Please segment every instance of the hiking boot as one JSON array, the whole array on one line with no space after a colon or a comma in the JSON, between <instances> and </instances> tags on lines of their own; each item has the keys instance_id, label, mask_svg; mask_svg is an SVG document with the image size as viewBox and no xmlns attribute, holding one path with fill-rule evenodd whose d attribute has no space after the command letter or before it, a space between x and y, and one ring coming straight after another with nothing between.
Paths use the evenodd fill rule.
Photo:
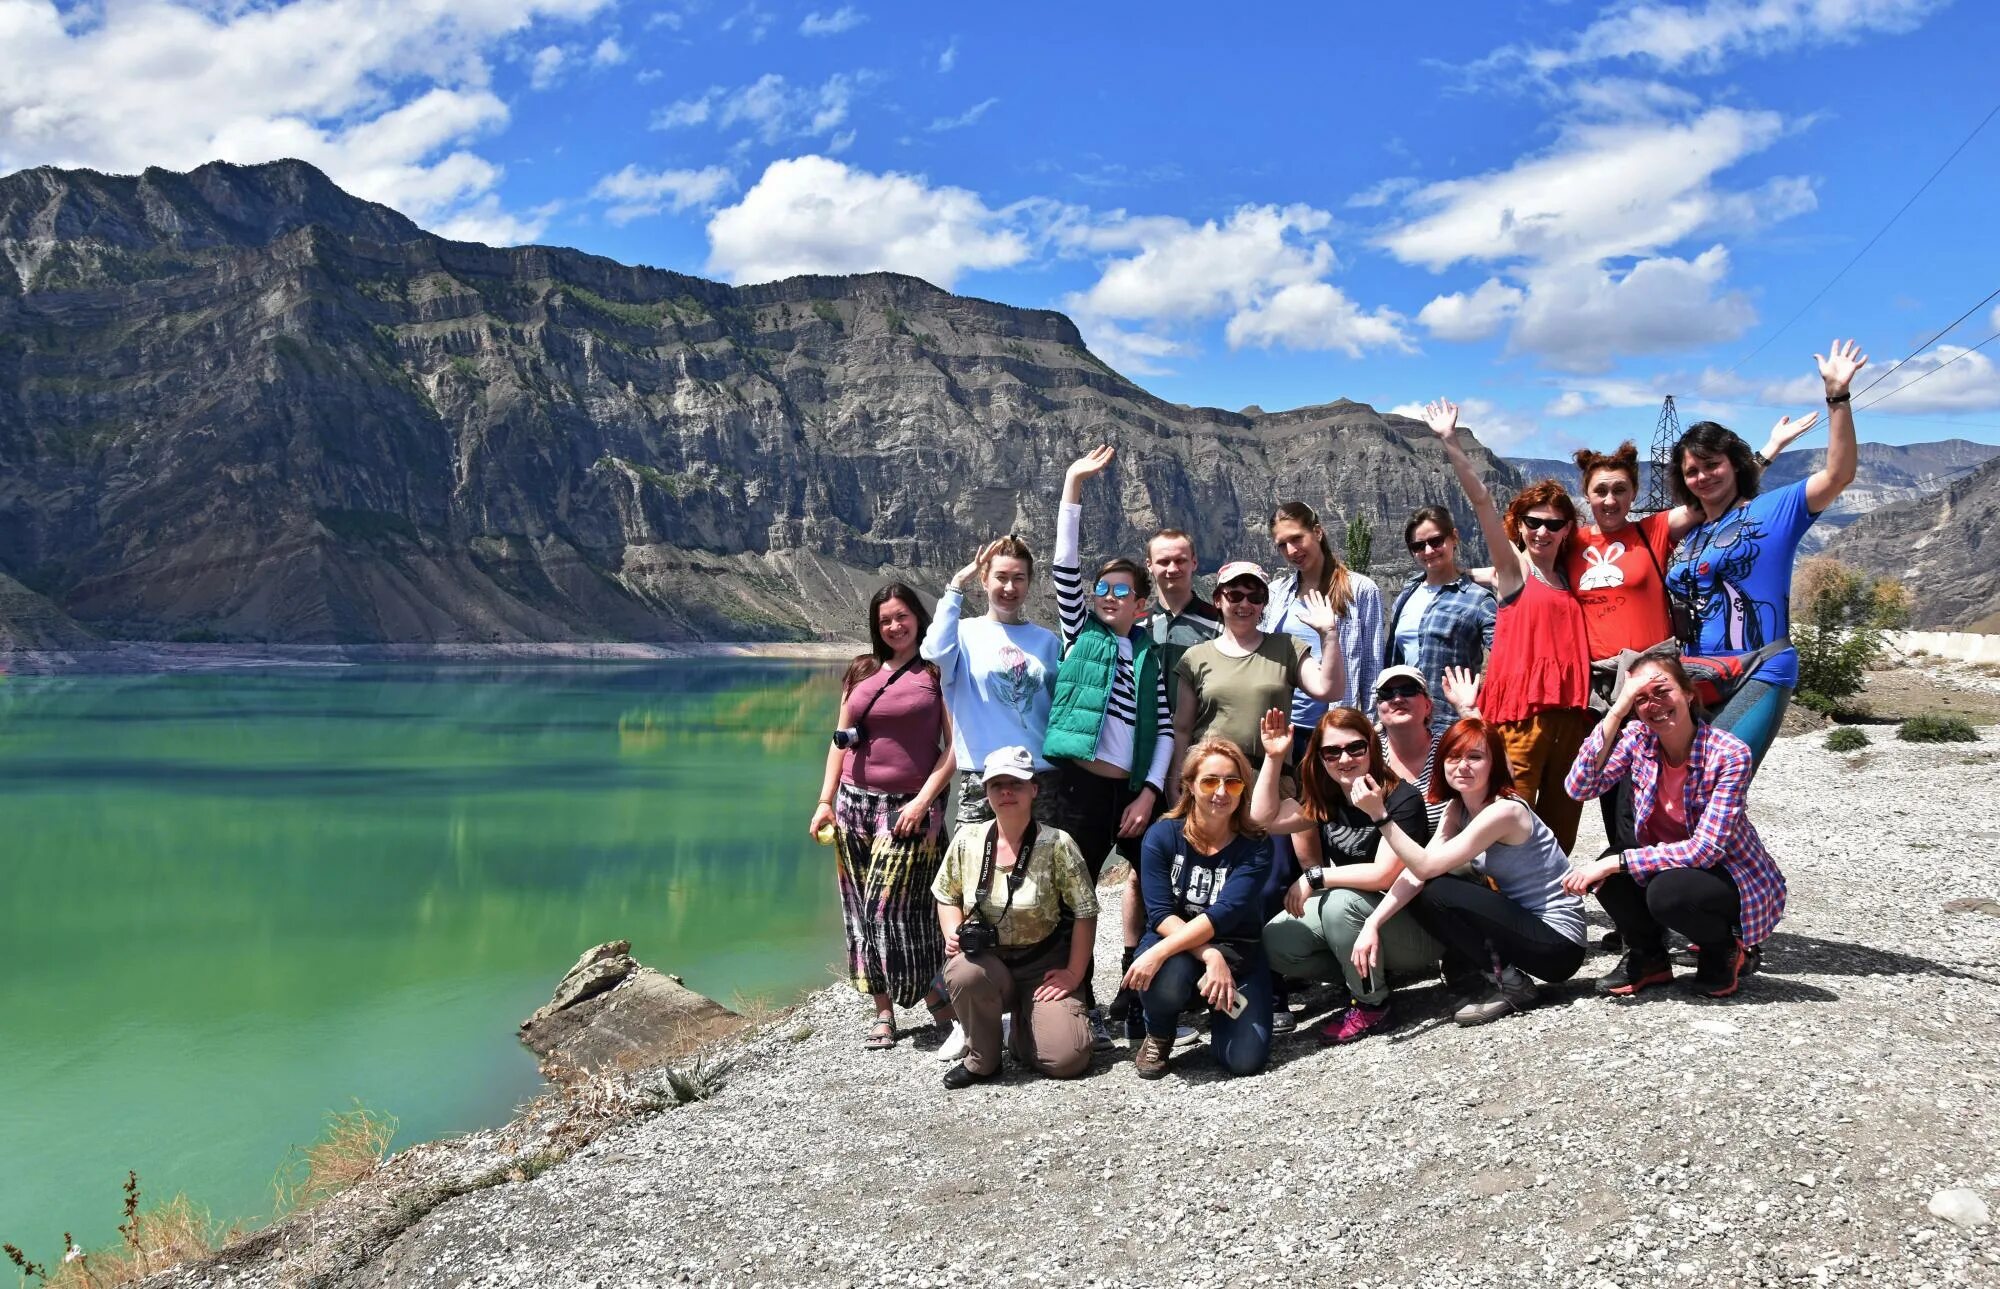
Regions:
<instances>
[{"instance_id":1,"label":"hiking boot","mask_svg":"<svg viewBox=\"0 0 2000 1289\"><path fill-rule=\"evenodd\" d=\"M1748 956L1747 952L1741 941L1732 938L1726 946L1710 949L1704 948L1698 954L1696 971L1688 986L1696 993L1709 998L1728 998L1737 992Z\"/></svg>"},{"instance_id":2,"label":"hiking boot","mask_svg":"<svg viewBox=\"0 0 2000 1289\"><path fill-rule=\"evenodd\" d=\"M1632 996L1647 988L1672 982L1673 970L1664 953L1646 955L1634 949L1627 950L1613 969L1597 980L1595 987L1597 992L1604 995L1622 997Z\"/></svg>"},{"instance_id":3,"label":"hiking boot","mask_svg":"<svg viewBox=\"0 0 2000 1289\"><path fill-rule=\"evenodd\" d=\"M1297 1019L1287 1005L1274 1008L1271 1026L1274 1037L1289 1034L1297 1029Z\"/></svg>"},{"instance_id":4,"label":"hiking boot","mask_svg":"<svg viewBox=\"0 0 2000 1289\"><path fill-rule=\"evenodd\" d=\"M943 1083L948 1090L958 1090L990 1081L1000 1076L998 1071L987 1074L978 1074L971 1071L962 1063L950 1067L944 1074Z\"/></svg>"},{"instance_id":5,"label":"hiking boot","mask_svg":"<svg viewBox=\"0 0 2000 1289\"><path fill-rule=\"evenodd\" d=\"M1172 1037L1158 1037L1148 1033L1142 1039L1135 1053L1134 1060L1135 1071L1139 1077L1146 1079L1156 1079L1168 1073Z\"/></svg>"},{"instance_id":6,"label":"hiking boot","mask_svg":"<svg viewBox=\"0 0 2000 1289\"><path fill-rule=\"evenodd\" d=\"M1111 1050L1114 1046L1114 1039L1107 1026L1102 1012L1096 1009L1092 1009L1087 1012L1087 1020L1094 1050L1102 1051Z\"/></svg>"},{"instance_id":7,"label":"hiking boot","mask_svg":"<svg viewBox=\"0 0 2000 1289\"><path fill-rule=\"evenodd\" d=\"M1349 1043L1389 1026L1391 1009L1387 1001L1378 1006L1356 1004L1349 1007L1342 1015L1318 1030L1317 1037L1322 1044L1332 1045Z\"/></svg>"},{"instance_id":8,"label":"hiking boot","mask_svg":"<svg viewBox=\"0 0 2000 1289\"><path fill-rule=\"evenodd\" d=\"M1502 969L1492 983L1491 992L1481 1001L1470 1003L1454 1013L1454 1019L1462 1028L1483 1025L1532 1008L1539 1001L1539 992L1533 981L1518 969L1508 966Z\"/></svg>"}]
</instances>

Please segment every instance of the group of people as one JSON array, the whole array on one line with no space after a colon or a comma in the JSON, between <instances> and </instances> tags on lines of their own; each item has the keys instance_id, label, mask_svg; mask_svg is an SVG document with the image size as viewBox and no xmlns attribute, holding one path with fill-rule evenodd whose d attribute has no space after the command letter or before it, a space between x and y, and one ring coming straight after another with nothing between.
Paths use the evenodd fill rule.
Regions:
<instances>
[{"instance_id":1,"label":"group of people","mask_svg":"<svg viewBox=\"0 0 2000 1289\"><path fill-rule=\"evenodd\" d=\"M1027 620L1036 557L1016 535L990 541L947 583L932 615L914 588L891 582L869 604L870 649L848 668L812 832L835 847L852 983L875 1004L866 1045L896 1045L895 1008L925 1003L950 1032L947 1088L996 1078L1004 1049L1051 1078L1079 1075L1122 1023L1141 1078L1166 1074L1187 1012L1205 1008L1214 1057L1232 1075L1263 1069L1275 1036L1294 1029L1290 988L1317 981L1346 998L1318 1038L1346 1044L1393 1024L1392 990L1442 973L1462 1026L1488 1023L1534 1006L1540 985L1570 980L1586 960L1585 898L1596 897L1623 953L1596 989L1622 998L1675 980L1669 933L1686 938L1695 961L1686 985L1709 998L1733 996L1784 911L1786 882L1746 814L1747 790L1798 682L1798 658L1787 641L1791 571L1802 534L1854 478L1857 451L1849 390L1866 357L1849 341L1817 356L1830 431L1824 466L1796 484L1765 491L1761 471L1819 418L1781 419L1761 452L1713 421L1691 425L1671 453L1672 507L1636 520L1637 449L1575 453L1591 523L1556 480L1537 481L1500 508L1458 442L1456 406L1440 401L1425 409L1494 562L1463 568L1451 511L1421 506L1402 529L1415 569L1391 599L1335 551L1315 510L1299 501L1278 506L1268 528L1283 575L1240 558L1220 565L1208 600L1196 595L1194 540L1176 528L1154 533L1141 560L1117 555L1083 571L1084 491L1116 456L1104 446L1075 461L1065 476L1050 566L1060 632ZM1115 898L1124 948L1118 995L1102 1006L1094 988L1101 877L1115 854L1131 871ZM1603 854L1571 862L1583 802L1600 800L1608 844ZM965 612L976 584L987 612Z\"/></svg>"}]
</instances>

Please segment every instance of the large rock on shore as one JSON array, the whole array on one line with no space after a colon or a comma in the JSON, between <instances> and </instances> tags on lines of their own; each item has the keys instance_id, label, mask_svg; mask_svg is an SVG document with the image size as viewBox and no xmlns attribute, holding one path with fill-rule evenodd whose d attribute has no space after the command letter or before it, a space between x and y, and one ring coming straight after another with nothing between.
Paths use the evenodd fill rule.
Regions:
<instances>
[{"instance_id":1,"label":"large rock on shore","mask_svg":"<svg viewBox=\"0 0 2000 1289\"><path fill-rule=\"evenodd\" d=\"M687 988L679 977L663 974L632 959L628 940L603 943L585 952L557 985L552 999L520 1025L520 1040L537 1055L544 1076L558 1082L576 1082L604 1072L622 1072L663 1065L708 1042L741 1029L746 1023L742 1016Z\"/></svg>"}]
</instances>

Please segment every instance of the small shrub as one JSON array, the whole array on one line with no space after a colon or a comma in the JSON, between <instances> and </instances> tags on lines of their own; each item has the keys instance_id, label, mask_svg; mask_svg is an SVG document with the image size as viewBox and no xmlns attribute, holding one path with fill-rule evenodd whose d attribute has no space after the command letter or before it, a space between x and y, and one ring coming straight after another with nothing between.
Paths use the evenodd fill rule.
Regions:
<instances>
[{"instance_id":1,"label":"small shrub","mask_svg":"<svg viewBox=\"0 0 2000 1289\"><path fill-rule=\"evenodd\" d=\"M1800 686L1794 701L1803 701L1808 690L1833 702L1850 697L1862 688L1865 671L1881 657L1886 643L1885 632L1907 624L1911 599L1905 587L1891 578L1874 578L1824 555L1802 562L1794 578L1792 639L1800 658Z\"/></svg>"},{"instance_id":2,"label":"small shrub","mask_svg":"<svg viewBox=\"0 0 2000 1289\"><path fill-rule=\"evenodd\" d=\"M122 1219L118 1227L119 1246L91 1254L77 1246L68 1232L64 1234L65 1256L52 1267L30 1261L24 1252L11 1244L0 1245L0 1251L22 1274L23 1281L32 1278L49 1289L108 1289L133 1284L188 1261L208 1255L220 1244L240 1234L234 1229L219 1232L207 1212L180 1195L164 1205L142 1211L137 1173L129 1172L124 1191Z\"/></svg>"},{"instance_id":3,"label":"small shrub","mask_svg":"<svg viewBox=\"0 0 2000 1289\"><path fill-rule=\"evenodd\" d=\"M1344 541L1346 561L1350 568L1357 572L1365 573L1371 564L1373 535L1372 528L1365 516L1357 514L1349 522L1346 528Z\"/></svg>"},{"instance_id":4,"label":"small shrub","mask_svg":"<svg viewBox=\"0 0 2000 1289\"><path fill-rule=\"evenodd\" d=\"M1826 738L1825 745L1828 750L1839 753L1856 751L1869 746L1871 741L1866 733L1858 727L1843 726L1830 731Z\"/></svg>"},{"instance_id":5,"label":"small shrub","mask_svg":"<svg viewBox=\"0 0 2000 1289\"><path fill-rule=\"evenodd\" d=\"M368 1110L357 1102L352 1111L329 1113L321 1138L306 1147L294 1147L274 1182L279 1214L286 1214L309 1208L347 1189L369 1175L381 1163L394 1136L397 1119Z\"/></svg>"},{"instance_id":6,"label":"small shrub","mask_svg":"<svg viewBox=\"0 0 2000 1289\"><path fill-rule=\"evenodd\" d=\"M1974 742L1979 738L1971 723L1957 716L1925 714L1913 717L1903 722L1896 733L1901 741L1920 743Z\"/></svg>"}]
</instances>

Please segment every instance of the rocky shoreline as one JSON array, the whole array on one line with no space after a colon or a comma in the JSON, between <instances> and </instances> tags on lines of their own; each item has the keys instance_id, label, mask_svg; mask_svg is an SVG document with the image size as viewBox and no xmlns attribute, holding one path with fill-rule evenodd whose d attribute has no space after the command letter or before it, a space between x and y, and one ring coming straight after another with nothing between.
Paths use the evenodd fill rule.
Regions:
<instances>
[{"instance_id":1,"label":"rocky shoreline","mask_svg":"<svg viewBox=\"0 0 2000 1289\"><path fill-rule=\"evenodd\" d=\"M503 1130L405 1150L354 1191L201 1264L151 1282L160 1286L635 1284L941 1285L991 1281L1126 1284L1720 1285L2000 1283L1994 1228L1935 1216L1933 1198L1958 1189L2000 1201L2000 869L1994 868L2000 729L1975 744L1903 745L1881 730L1873 748L1840 756L1815 733L1781 740L1759 778L1752 812L1791 881L1791 910L1741 997L1723 1004L1661 993L1615 1004L1572 981L1532 1014L1476 1031L1452 1027L1440 986L1404 991L1398 1030L1347 1049L1318 1050L1304 1025L1259 1078L1225 1081L1198 1044L1161 1083L1140 1083L1122 1046L1078 1082L1042 1082L1012 1069L997 1086L947 1094L927 1025L886 1054L861 1050L864 1007L836 987L722 1045L733 1063L713 1099L627 1118L599 1134L550 1097ZM1610 965L1595 951L1585 977Z\"/></svg>"}]
</instances>

